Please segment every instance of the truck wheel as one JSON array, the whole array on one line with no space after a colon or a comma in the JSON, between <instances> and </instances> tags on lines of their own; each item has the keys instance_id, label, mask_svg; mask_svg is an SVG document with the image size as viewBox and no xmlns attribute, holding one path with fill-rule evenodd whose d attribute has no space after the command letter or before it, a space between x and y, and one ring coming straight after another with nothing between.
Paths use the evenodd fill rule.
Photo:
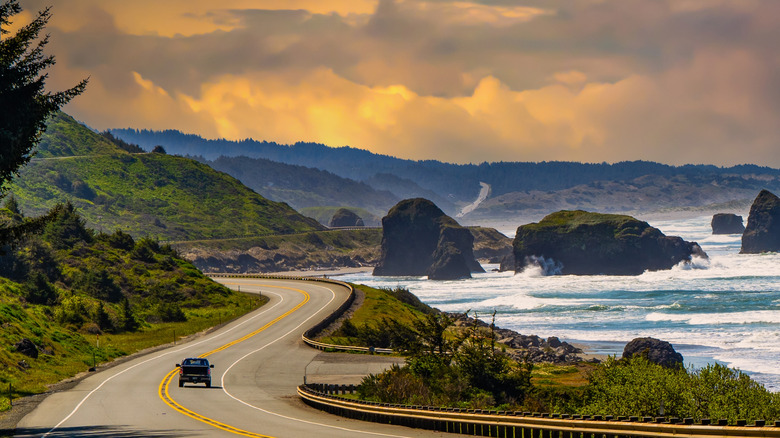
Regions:
<instances>
[{"instance_id":1,"label":"truck wheel","mask_svg":"<svg viewBox=\"0 0 780 438\"><path fill-rule=\"evenodd\" d=\"M211 381L206 381L205 384L207 388L210 388L211 386Z\"/></svg>"},{"instance_id":2,"label":"truck wheel","mask_svg":"<svg viewBox=\"0 0 780 438\"><path fill-rule=\"evenodd\" d=\"M180 380L179 379L178 385L179 387L183 387L184 386L184 382Z\"/></svg>"}]
</instances>

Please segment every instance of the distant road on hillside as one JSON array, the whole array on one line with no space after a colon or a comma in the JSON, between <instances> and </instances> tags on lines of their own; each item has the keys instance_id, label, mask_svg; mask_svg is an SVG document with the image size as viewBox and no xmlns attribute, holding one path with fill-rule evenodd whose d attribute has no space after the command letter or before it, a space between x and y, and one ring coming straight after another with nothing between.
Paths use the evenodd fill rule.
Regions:
<instances>
[{"instance_id":1,"label":"distant road on hillside","mask_svg":"<svg viewBox=\"0 0 780 438\"><path fill-rule=\"evenodd\" d=\"M460 213L458 213L456 217L462 217L474 210L489 196L491 190L491 186L484 182L480 182L481 189L477 198L474 202L468 205L462 209Z\"/></svg>"}]
</instances>

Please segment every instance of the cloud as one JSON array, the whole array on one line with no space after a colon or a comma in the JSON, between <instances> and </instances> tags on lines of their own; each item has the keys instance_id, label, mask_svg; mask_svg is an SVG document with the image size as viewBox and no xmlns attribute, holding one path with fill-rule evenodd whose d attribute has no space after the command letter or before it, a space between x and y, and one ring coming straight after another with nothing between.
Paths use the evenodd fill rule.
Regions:
<instances>
[{"instance_id":1,"label":"cloud","mask_svg":"<svg viewBox=\"0 0 780 438\"><path fill-rule=\"evenodd\" d=\"M226 0L218 4L204 0L109 2L74 0L66 7L54 6L51 49L58 59L49 82L52 89L62 89L89 75L92 79L87 92L67 106L75 116L100 129L129 126L156 129L173 128L212 137L253 138L289 142L302 140L360 147L410 158L433 158L458 162L493 160L562 160L609 161L649 159L670 163L705 162L724 164L751 162L780 166L780 156L774 152L780 136L776 121L780 115L780 50L775 43L780 37L774 18L780 15L780 2L769 0L532 0L520 1L380 0L373 1L267 0ZM23 0L24 7L33 10L44 4L41 0Z\"/></svg>"}]
</instances>

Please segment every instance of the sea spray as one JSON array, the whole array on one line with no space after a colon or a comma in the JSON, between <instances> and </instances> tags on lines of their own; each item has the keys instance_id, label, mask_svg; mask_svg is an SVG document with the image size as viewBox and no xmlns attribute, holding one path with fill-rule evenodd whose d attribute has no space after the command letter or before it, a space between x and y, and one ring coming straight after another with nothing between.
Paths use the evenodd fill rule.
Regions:
<instances>
[{"instance_id":1,"label":"sea spray","mask_svg":"<svg viewBox=\"0 0 780 438\"><path fill-rule=\"evenodd\" d=\"M686 240L698 241L710 257L709 261L693 260L690 266L678 266L671 270L646 272L638 276L578 276L542 275L542 269L515 275L511 272L488 272L467 280L442 282L430 281L417 277L372 277L360 274L347 276L345 280L380 287L406 287L428 304L446 311L472 310L484 314L496 313L496 324L527 335L558 336L563 340L585 344L602 353L621 355L624 344L636 337L653 337L671 342L684 357L687 365L703 366L709 363L723 363L740 368L773 391L780 391L780 254L739 255L740 235L711 236L710 217L650 223L669 235L677 235ZM486 265L488 271L498 266Z\"/></svg>"}]
</instances>

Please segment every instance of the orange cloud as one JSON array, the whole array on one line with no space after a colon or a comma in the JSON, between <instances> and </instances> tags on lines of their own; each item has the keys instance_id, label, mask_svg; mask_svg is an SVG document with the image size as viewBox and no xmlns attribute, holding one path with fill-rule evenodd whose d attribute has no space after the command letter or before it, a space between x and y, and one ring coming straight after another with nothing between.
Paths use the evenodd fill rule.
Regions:
<instances>
[{"instance_id":1,"label":"orange cloud","mask_svg":"<svg viewBox=\"0 0 780 438\"><path fill-rule=\"evenodd\" d=\"M332 1L310 0L222 0L216 6L213 0L143 0L122 1L69 0L68 8L56 8L56 15L51 25L67 31L73 31L86 24L84 14L89 10L100 8L108 14L121 32L132 35L187 36L206 34L217 31L231 31L241 26L241 19L234 14L235 11L256 10L303 10L313 14L336 14L344 16L370 14L376 8L377 0L346 0Z\"/></svg>"}]
</instances>

